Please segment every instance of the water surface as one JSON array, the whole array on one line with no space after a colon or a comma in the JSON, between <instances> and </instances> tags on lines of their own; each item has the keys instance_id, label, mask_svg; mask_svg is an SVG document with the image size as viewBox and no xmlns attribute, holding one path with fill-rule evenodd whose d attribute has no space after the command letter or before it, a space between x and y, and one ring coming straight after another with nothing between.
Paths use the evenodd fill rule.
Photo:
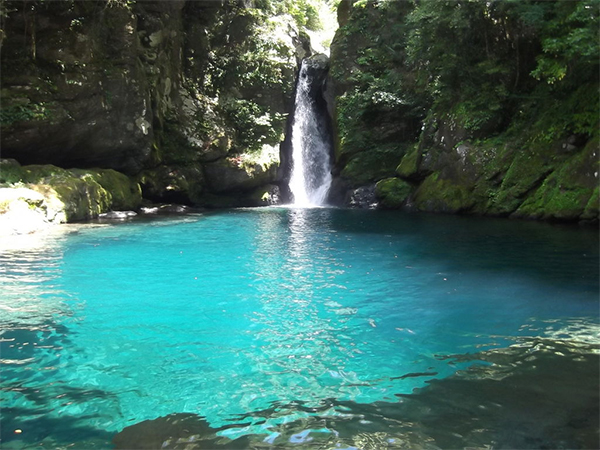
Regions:
<instances>
[{"instance_id":1,"label":"water surface","mask_svg":"<svg viewBox=\"0 0 600 450\"><path fill-rule=\"evenodd\" d=\"M198 432L184 439L209 439L210 446L264 447L379 448L594 448L598 443L598 237L595 230L527 222L335 209L264 208L236 210L102 226L79 226L37 248L1 253L2 448L111 448L114 434L143 421L169 416L151 426L172 434L185 437L178 420ZM128 448L148 433L132 426Z\"/></svg>"}]
</instances>

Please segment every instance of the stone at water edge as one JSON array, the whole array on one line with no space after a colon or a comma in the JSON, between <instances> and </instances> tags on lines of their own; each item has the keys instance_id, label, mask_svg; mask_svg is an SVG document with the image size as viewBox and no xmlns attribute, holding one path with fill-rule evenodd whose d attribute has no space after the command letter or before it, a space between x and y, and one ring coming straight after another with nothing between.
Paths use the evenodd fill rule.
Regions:
<instances>
[{"instance_id":1,"label":"stone at water edge","mask_svg":"<svg viewBox=\"0 0 600 450\"><path fill-rule=\"evenodd\" d=\"M131 218L137 216L137 213L133 211L110 211L108 212L99 214L99 219L119 220L123 220Z\"/></svg>"},{"instance_id":2,"label":"stone at water edge","mask_svg":"<svg viewBox=\"0 0 600 450\"><path fill-rule=\"evenodd\" d=\"M47 228L50 224L46 217L46 212L43 207L45 200L43 195L30 189L24 188L0 188L0 236L4 236L30 234Z\"/></svg>"}]
</instances>

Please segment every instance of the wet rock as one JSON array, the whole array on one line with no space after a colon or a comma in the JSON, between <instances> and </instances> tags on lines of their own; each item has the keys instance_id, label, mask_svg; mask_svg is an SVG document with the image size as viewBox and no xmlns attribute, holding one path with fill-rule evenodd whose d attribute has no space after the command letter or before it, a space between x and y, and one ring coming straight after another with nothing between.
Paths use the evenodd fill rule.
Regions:
<instances>
[{"instance_id":1,"label":"wet rock","mask_svg":"<svg viewBox=\"0 0 600 450\"><path fill-rule=\"evenodd\" d=\"M142 214L149 215L159 215L182 214L199 213L205 210L201 209L203 208L191 207L186 205L170 204L165 204L161 205L147 206L141 208L140 211Z\"/></svg>"},{"instance_id":2,"label":"wet rock","mask_svg":"<svg viewBox=\"0 0 600 450\"><path fill-rule=\"evenodd\" d=\"M316 54L305 59L306 69L306 76L313 80L309 94L312 98L318 101L322 101L322 97L329 69L329 57L323 54Z\"/></svg>"},{"instance_id":3,"label":"wet rock","mask_svg":"<svg viewBox=\"0 0 600 450\"><path fill-rule=\"evenodd\" d=\"M250 198L254 206L269 206L279 204L281 196L279 186L273 185L266 185L258 188L251 193Z\"/></svg>"},{"instance_id":4,"label":"wet rock","mask_svg":"<svg viewBox=\"0 0 600 450\"><path fill-rule=\"evenodd\" d=\"M133 211L110 211L108 212L99 214L98 218L100 219L115 220L124 220L132 218L138 215L137 214L137 213Z\"/></svg>"},{"instance_id":5,"label":"wet rock","mask_svg":"<svg viewBox=\"0 0 600 450\"><path fill-rule=\"evenodd\" d=\"M350 191L349 191L346 202L348 206L365 209L373 209L378 206L378 202L376 194L376 189L375 185L370 185L368 186L363 186Z\"/></svg>"}]
</instances>

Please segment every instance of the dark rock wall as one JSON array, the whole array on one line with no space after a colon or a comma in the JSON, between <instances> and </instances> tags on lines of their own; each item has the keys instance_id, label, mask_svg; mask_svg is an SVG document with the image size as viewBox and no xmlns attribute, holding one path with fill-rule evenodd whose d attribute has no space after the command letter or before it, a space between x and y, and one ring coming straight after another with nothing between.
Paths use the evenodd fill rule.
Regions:
<instances>
[{"instance_id":1,"label":"dark rock wall","mask_svg":"<svg viewBox=\"0 0 600 450\"><path fill-rule=\"evenodd\" d=\"M247 187L277 182L278 153L292 105L293 84L299 58L306 47L293 21L283 17L269 17L268 11L239 2L205 1L138 1L110 0L46 2L40 1L5 1L3 7L2 39L1 144L3 158L13 158L22 164L51 164L65 168L111 168L125 173L140 182L145 197L157 201L174 201L191 204L204 204L208 195L225 193L247 203L244 197L253 194ZM212 176L217 168L226 174L221 179ZM256 182L247 182L256 172L261 175ZM265 169L256 171L257 160Z\"/></svg>"},{"instance_id":2,"label":"dark rock wall","mask_svg":"<svg viewBox=\"0 0 600 450\"><path fill-rule=\"evenodd\" d=\"M179 81L182 36L181 19L183 1L163 2L141 2L133 8L102 2L17 2L4 2L9 17L4 22L5 37L2 46L2 105L3 113L2 154L24 164L49 163L67 167L101 167L117 169L132 174L139 172L150 158L155 140L155 125L160 122L170 98L170 92Z\"/></svg>"}]
</instances>

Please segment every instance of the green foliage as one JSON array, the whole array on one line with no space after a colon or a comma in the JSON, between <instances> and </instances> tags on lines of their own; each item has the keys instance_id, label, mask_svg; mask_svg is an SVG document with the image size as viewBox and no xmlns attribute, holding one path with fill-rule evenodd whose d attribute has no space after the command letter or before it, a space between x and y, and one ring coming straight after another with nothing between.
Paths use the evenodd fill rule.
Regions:
<instances>
[{"instance_id":1,"label":"green foliage","mask_svg":"<svg viewBox=\"0 0 600 450\"><path fill-rule=\"evenodd\" d=\"M537 68L531 72L537 80L544 80L551 84L557 83L564 79L572 71L581 70L583 65L598 66L599 53L598 48L600 24L599 18L600 4L596 1L589 0L573 2L559 2L553 4L554 8L546 13L547 21L540 25L542 52L537 58Z\"/></svg>"},{"instance_id":2,"label":"green foliage","mask_svg":"<svg viewBox=\"0 0 600 450\"><path fill-rule=\"evenodd\" d=\"M46 104L42 102L37 104L35 103L17 104L0 109L0 124L4 126L10 125L16 122L24 121L41 120L49 119L51 117L51 113Z\"/></svg>"},{"instance_id":3,"label":"green foliage","mask_svg":"<svg viewBox=\"0 0 600 450\"><path fill-rule=\"evenodd\" d=\"M362 186L376 181L386 177L390 177L394 176L396 162L401 160L406 150L403 146L390 144L383 146L375 146L365 151L362 151L352 156L346 165L341 174L344 179L354 187Z\"/></svg>"},{"instance_id":4,"label":"green foliage","mask_svg":"<svg viewBox=\"0 0 600 450\"><path fill-rule=\"evenodd\" d=\"M448 136L463 140L497 137L503 142L514 141L517 135L526 152L534 145L546 145L576 134L584 141L597 133L600 102L598 91L600 4L596 0L566 1L508 0L487 2L476 0L429 0L389 2L371 0L354 3L349 20L338 32L332 52L332 75L338 88L336 116L339 145L337 155L339 164L352 162L351 154L374 151L380 146L402 141L412 144L419 139L428 146L435 145L434 130L445 129ZM412 126L413 133L393 133L405 125ZM418 159L410 161L410 176L417 177L414 166ZM425 123L435 124L431 129L421 126Z\"/></svg>"},{"instance_id":5,"label":"green foliage","mask_svg":"<svg viewBox=\"0 0 600 450\"><path fill-rule=\"evenodd\" d=\"M285 106L283 93L293 93L293 77L296 61L285 35L281 33L281 26L290 23L270 16L274 11L275 6L268 1L257 2L255 8L244 8L236 3L228 9L219 10L221 16L210 37L210 55L203 85L199 89L207 96L218 100L215 112L225 121L222 125L234 135L234 141L232 147L235 152L258 152L264 144L276 145L283 139L282 135L285 125ZM212 135L210 129L200 130L201 135Z\"/></svg>"},{"instance_id":6,"label":"green foliage","mask_svg":"<svg viewBox=\"0 0 600 450\"><path fill-rule=\"evenodd\" d=\"M322 0L261 0L256 6L264 8L267 13L275 15L289 14L293 17L299 29L305 28L309 30L321 30L323 26L319 17L319 9L325 7L329 7L326 1Z\"/></svg>"},{"instance_id":7,"label":"green foliage","mask_svg":"<svg viewBox=\"0 0 600 450\"><path fill-rule=\"evenodd\" d=\"M384 148L398 147L400 141L414 139L418 133L417 124L424 114L423 99L412 87L412 81L405 71L405 48L406 25L401 19L410 8L409 2L367 2L363 4L354 4L350 21L338 31L332 54L331 76L344 91L336 100L336 119L339 138L338 158L360 152L377 152ZM399 161L391 161L394 167Z\"/></svg>"},{"instance_id":8,"label":"green foliage","mask_svg":"<svg viewBox=\"0 0 600 450\"><path fill-rule=\"evenodd\" d=\"M281 131L283 127L285 116L281 114L274 113L250 100L236 99L229 99L221 106L224 114L229 123L233 125L237 139L238 147L238 152L248 152L259 151L264 144L278 144L283 138Z\"/></svg>"}]
</instances>

